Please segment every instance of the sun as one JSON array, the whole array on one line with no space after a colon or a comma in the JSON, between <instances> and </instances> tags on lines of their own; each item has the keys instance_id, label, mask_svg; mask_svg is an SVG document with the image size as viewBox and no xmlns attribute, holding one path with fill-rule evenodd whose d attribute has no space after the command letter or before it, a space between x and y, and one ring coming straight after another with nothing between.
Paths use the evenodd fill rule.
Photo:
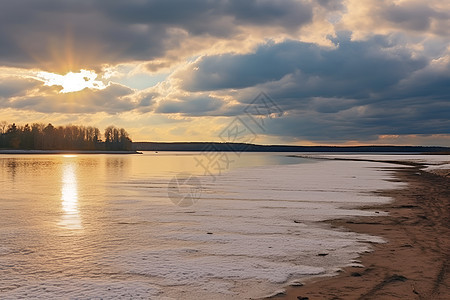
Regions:
<instances>
[{"instance_id":1,"label":"sun","mask_svg":"<svg viewBox=\"0 0 450 300\"><path fill-rule=\"evenodd\" d=\"M100 90L108 87L102 81L96 80L98 76L94 71L81 69L79 73L70 72L64 75L47 72L40 71L36 75L39 80L43 81L46 86L62 86L60 93L68 93L80 91L86 88L92 89L96 89Z\"/></svg>"}]
</instances>

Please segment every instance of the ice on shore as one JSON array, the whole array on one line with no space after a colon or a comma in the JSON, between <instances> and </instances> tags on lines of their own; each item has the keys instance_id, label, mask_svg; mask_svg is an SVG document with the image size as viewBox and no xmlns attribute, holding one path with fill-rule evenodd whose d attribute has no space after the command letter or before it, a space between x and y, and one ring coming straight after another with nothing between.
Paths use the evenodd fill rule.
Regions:
<instances>
[{"instance_id":1,"label":"ice on shore","mask_svg":"<svg viewBox=\"0 0 450 300\"><path fill-rule=\"evenodd\" d=\"M357 159L362 160L385 161L393 161L414 162L432 166L435 165L439 165L450 164L450 155L445 155L435 154L431 155L417 154L328 154L311 153L309 154L300 154L297 156L301 157L322 158L333 159L337 158L342 159Z\"/></svg>"},{"instance_id":2,"label":"ice on shore","mask_svg":"<svg viewBox=\"0 0 450 300\"><path fill-rule=\"evenodd\" d=\"M384 214L374 210L359 210L358 206L369 206L389 202L390 198L373 195L372 191L398 188L404 185L387 180L393 176L388 164L364 162L321 161L307 164L261 167L234 170L215 179L206 177L201 178L204 186L203 194L197 205L187 208L160 205L159 209L140 211L140 221L151 220L160 225L149 235L149 239L157 243L159 249L150 249L145 245L132 251L125 250L114 259L121 271L158 278L157 282L163 286L179 286L186 293L199 296L198 290L203 290L211 282L222 281L228 287L220 293L225 298L240 298L250 290L255 290L254 296L264 296L291 279L335 272L337 267L346 265L360 253L371 250L369 243L385 242L380 238L341 230L333 230L327 225L319 222L336 218L355 216L374 216ZM213 298L219 295L207 288L206 294L210 292ZM239 288L236 282L243 284L245 288ZM142 202L148 200L143 193ZM167 294L178 296L176 291ZM317 256L325 252L327 256Z\"/></svg>"},{"instance_id":3,"label":"ice on shore","mask_svg":"<svg viewBox=\"0 0 450 300\"><path fill-rule=\"evenodd\" d=\"M443 163L445 164L432 165L428 166L425 170L450 170L450 164L448 163Z\"/></svg>"},{"instance_id":4,"label":"ice on shore","mask_svg":"<svg viewBox=\"0 0 450 300\"><path fill-rule=\"evenodd\" d=\"M297 156L302 157L318 158L329 159L339 159L350 160L354 159L359 160L384 161L390 161L395 162L399 161L404 162L410 162L422 164L426 167L422 170L433 173L438 173L441 171L445 171L444 175L450 172L450 155L436 154L431 155L417 154L320 154L314 153L316 154L301 154Z\"/></svg>"}]
</instances>

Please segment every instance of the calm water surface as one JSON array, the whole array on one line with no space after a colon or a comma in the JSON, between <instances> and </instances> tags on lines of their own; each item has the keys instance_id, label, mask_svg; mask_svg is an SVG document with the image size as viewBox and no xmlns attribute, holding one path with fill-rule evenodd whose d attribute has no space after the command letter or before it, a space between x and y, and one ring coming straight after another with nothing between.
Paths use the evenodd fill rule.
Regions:
<instances>
[{"instance_id":1,"label":"calm water surface","mask_svg":"<svg viewBox=\"0 0 450 300\"><path fill-rule=\"evenodd\" d=\"M245 153L238 156L228 152L229 159L219 164L206 167L207 157L201 153L164 152L156 153L145 151L143 155L0 155L0 182L1 186L0 203L2 207L0 211L0 222L2 228L9 227L20 228L21 226L45 228L49 230L82 229L93 226L97 229L102 226L109 201L116 199L125 201L134 199L133 191L120 189L124 184L139 183L145 187L157 189L156 198L154 191L149 192L149 202L172 204L167 195L167 184L176 174L206 175L207 179L211 179L236 168L272 165L297 164L307 160L298 158L288 157L286 153Z\"/></svg>"}]
</instances>

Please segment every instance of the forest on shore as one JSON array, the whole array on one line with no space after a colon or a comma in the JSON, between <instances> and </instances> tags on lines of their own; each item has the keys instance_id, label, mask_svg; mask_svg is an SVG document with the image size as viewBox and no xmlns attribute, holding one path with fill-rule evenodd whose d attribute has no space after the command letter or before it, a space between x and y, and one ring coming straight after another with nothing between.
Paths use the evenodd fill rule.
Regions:
<instances>
[{"instance_id":1,"label":"forest on shore","mask_svg":"<svg viewBox=\"0 0 450 300\"><path fill-rule=\"evenodd\" d=\"M132 150L132 141L125 129L112 126L107 127L104 131L103 136L98 128L89 126L68 125L64 126L54 126L50 123L46 125L41 123L18 125L14 123L9 124L4 121L0 121L0 149L29 150L78 150L121 151L128 151Z\"/></svg>"}]
</instances>

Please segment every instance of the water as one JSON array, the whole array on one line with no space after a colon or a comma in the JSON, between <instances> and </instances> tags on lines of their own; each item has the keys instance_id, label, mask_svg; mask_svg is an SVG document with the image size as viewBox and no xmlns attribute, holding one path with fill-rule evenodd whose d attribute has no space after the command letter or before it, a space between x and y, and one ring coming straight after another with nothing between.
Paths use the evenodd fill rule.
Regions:
<instances>
[{"instance_id":1,"label":"water","mask_svg":"<svg viewBox=\"0 0 450 300\"><path fill-rule=\"evenodd\" d=\"M400 187L399 183L385 181L393 175L385 164L360 162L320 161L290 157L285 153L245 153L239 158L230 152L227 162L223 158L221 166L211 165L206 170L202 166L211 158L199 153L146 152L142 155L0 155L0 299L47 298L200 299L243 299L267 295L286 285L288 281L305 277L328 274L356 259L359 253L370 250L368 242L383 242L379 238L343 231L332 230L320 221L344 216L375 215L375 212L356 210L357 205L386 202L390 199L370 195L371 190ZM196 187L196 204L180 208L167 195L174 177L181 173L194 175L201 187L188 185L179 194ZM324 251L328 256L317 256Z\"/></svg>"}]
</instances>

